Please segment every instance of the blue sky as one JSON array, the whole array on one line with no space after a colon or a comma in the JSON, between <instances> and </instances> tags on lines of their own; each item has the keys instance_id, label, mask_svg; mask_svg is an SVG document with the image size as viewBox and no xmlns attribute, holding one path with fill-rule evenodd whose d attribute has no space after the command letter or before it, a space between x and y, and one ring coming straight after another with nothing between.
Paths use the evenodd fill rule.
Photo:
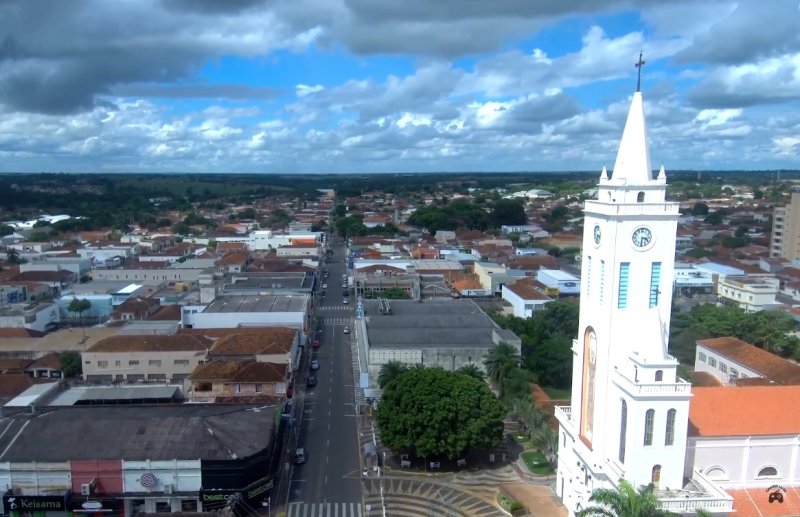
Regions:
<instances>
[{"instance_id":1,"label":"blue sky","mask_svg":"<svg viewBox=\"0 0 800 517\"><path fill-rule=\"evenodd\" d=\"M653 163L671 169L800 169L800 9L797 0L771 0L769 9L754 0L563 0L558 2L459 0L227 0L77 0L68 4L54 0L20 0L0 3L0 171L352 173L368 172L597 170L614 159L636 77L634 64L641 49L646 61L642 80Z\"/></svg>"}]
</instances>

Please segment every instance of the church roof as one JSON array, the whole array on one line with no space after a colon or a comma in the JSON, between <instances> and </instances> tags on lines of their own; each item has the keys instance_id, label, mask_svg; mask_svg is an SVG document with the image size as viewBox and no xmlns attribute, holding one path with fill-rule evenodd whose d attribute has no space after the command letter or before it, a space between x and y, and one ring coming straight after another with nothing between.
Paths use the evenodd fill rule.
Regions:
<instances>
[{"instance_id":1,"label":"church roof","mask_svg":"<svg viewBox=\"0 0 800 517\"><path fill-rule=\"evenodd\" d=\"M649 154L646 132L646 126L641 92L638 91L634 93L613 171L611 181L617 183L637 184L648 183L652 181L652 169Z\"/></svg>"},{"instance_id":2,"label":"church roof","mask_svg":"<svg viewBox=\"0 0 800 517\"><path fill-rule=\"evenodd\" d=\"M758 373L773 383L787 385L800 384L800 367L796 364L734 337L721 337L696 341L697 344L710 350Z\"/></svg>"},{"instance_id":3,"label":"church roof","mask_svg":"<svg viewBox=\"0 0 800 517\"><path fill-rule=\"evenodd\" d=\"M693 387L689 416L689 436L700 437L766 436L800 434L800 413L789 409L800 407L800 386L771 386L734 387Z\"/></svg>"}]
</instances>

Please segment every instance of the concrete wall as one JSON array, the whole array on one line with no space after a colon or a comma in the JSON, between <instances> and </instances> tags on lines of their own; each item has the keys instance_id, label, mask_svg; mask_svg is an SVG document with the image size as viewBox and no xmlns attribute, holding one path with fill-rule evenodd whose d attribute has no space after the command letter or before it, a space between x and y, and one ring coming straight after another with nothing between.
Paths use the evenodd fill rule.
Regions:
<instances>
[{"instance_id":1,"label":"concrete wall","mask_svg":"<svg viewBox=\"0 0 800 517\"><path fill-rule=\"evenodd\" d=\"M31 463L21 462L17 463L3 462L0 465L0 486L14 488L19 491L20 495L42 496L47 495L60 495L71 488L71 470L69 462L35 462Z\"/></svg>"}]
</instances>

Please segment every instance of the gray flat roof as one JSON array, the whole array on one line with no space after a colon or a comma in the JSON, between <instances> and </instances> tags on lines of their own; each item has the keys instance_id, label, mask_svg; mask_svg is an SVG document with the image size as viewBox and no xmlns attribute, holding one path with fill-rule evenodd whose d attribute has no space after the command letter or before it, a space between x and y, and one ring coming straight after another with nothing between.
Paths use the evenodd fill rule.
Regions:
<instances>
[{"instance_id":1,"label":"gray flat roof","mask_svg":"<svg viewBox=\"0 0 800 517\"><path fill-rule=\"evenodd\" d=\"M486 314L473 302L469 300L416 301L390 300L392 315L382 315L376 301L366 300L364 304L366 315L367 330L370 347L383 348L405 347L440 348L493 346L492 333L500 330Z\"/></svg>"},{"instance_id":2,"label":"gray flat roof","mask_svg":"<svg viewBox=\"0 0 800 517\"><path fill-rule=\"evenodd\" d=\"M131 284L131 280L92 280L84 284L74 284L64 291L65 296L71 293L77 294L111 294L117 292Z\"/></svg>"},{"instance_id":3,"label":"gray flat roof","mask_svg":"<svg viewBox=\"0 0 800 517\"><path fill-rule=\"evenodd\" d=\"M41 409L38 413L18 415L0 424L0 461L21 462L50 462L93 459L162 460L180 459L225 460L250 456L262 450L268 445L274 424L274 407L250 405L223 405L171 404L160 406L114 406L54 408Z\"/></svg>"},{"instance_id":4,"label":"gray flat roof","mask_svg":"<svg viewBox=\"0 0 800 517\"><path fill-rule=\"evenodd\" d=\"M239 289L311 289L312 285L312 276L302 272L296 273L238 273L227 279L224 288L232 290Z\"/></svg>"},{"instance_id":5,"label":"gray flat roof","mask_svg":"<svg viewBox=\"0 0 800 517\"><path fill-rule=\"evenodd\" d=\"M233 295L231 296L227 295L219 296L205 309L204 313L214 313L261 312L302 312L305 306L307 297L306 295L296 294L294 295L267 295L259 296Z\"/></svg>"},{"instance_id":6,"label":"gray flat roof","mask_svg":"<svg viewBox=\"0 0 800 517\"><path fill-rule=\"evenodd\" d=\"M176 392L180 393L180 387L175 385L141 386L127 386L89 387L73 387L62 392L49 402L48 406L72 406L81 401L111 401L153 399L168 399L176 397Z\"/></svg>"}]
</instances>

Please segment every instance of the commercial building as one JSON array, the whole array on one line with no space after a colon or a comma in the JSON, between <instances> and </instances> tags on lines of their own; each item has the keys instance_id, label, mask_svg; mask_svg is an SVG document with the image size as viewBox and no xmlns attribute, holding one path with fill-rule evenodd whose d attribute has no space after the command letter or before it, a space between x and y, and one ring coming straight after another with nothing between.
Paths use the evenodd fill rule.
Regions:
<instances>
[{"instance_id":1,"label":"commercial building","mask_svg":"<svg viewBox=\"0 0 800 517\"><path fill-rule=\"evenodd\" d=\"M168 404L161 406L116 406L48 408L35 414L25 413L8 418L3 423L4 431L0 437L0 483L8 489L2 496L3 512L13 516L33 515L52 516L92 512L115 516L132 516L141 512L152 513L199 512L222 508L233 496L238 502L237 514L247 515L272 493L279 471L279 446L284 425L276 416L279 407L259 405Z\"/></svg>"},{"instance_id":2,"label":"commercial building","mask_svg":"<svg viewBox=\"0 0 800 517\"><path fill-rule=\"evenodd\" d=\"M779 291L781 281L772 275L744 275L740 276L727 276L719 279L717 288L718 302L723 305L738 307L748 313L758 312L776 303L775 297Z\"/></svg>"},{"instance_id":3,"label":"commercial building","mask_svg":"<svg viewBox=\"0 0 800 517\"><path fill-rule=\"evenodd\" d=\"M382 365L390 361L398 361L410 366L419 364L429 367L438 366L452 371L466 365L474 365L483 370L483 357L499 343L504 341L520 349L521 341L513 332L499 327L471 300L458 300L424 301L398 300L364 301L365 318L356 320L356 332L365 362L361 369L362 374L368 373L370 387L377 386L377 376Z\"/></svg>"}]
</instances>

